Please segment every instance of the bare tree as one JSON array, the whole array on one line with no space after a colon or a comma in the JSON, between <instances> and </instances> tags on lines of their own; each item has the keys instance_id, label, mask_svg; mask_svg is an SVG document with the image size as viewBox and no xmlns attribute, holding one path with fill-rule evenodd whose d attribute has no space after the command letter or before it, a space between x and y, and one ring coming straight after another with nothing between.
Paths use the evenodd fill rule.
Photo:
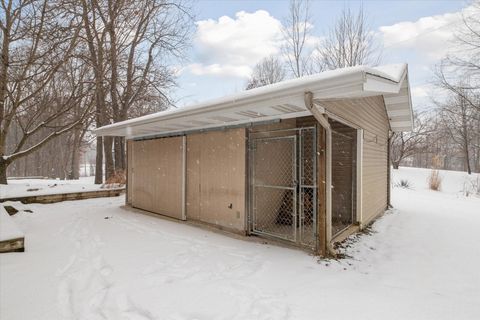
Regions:
<instances>
[{"instance_id":1,"label":"bare tree","mask_svg":"<svg viewBox=\"0 0 480 320\"><path fill-rule=\"evenodd\" d=\"M310 11L310 0L290 0L288 17L284 20L283 35L285 44L282 47L282 52L286 59L288 68L289 70L295 78L301 77L309 72L309 68L311 56L311 50L308 50L307 43L308 40L311 35L311 30L313 26Z\"/></svg>"},{"instance_id":2,"label":"bare tree","mask_svg":"<svg viewBox=\"0 0 480 320\"><path fill-rule=\"evenodd\" d=\"M61 163L63 177L78 178L79 151L92 123L100 126L163 109L171 105L169 90L175 86L175 69L171 66L182 60L193 22L188 3L181 0L141 0L134 2L123 0L81 0L77 1L59 0L28 0L14 1L0 0L0 48L1 52L0 69L0 182L6 182L6 172L9 165L19 158L24 157L23 163L13 167L9 172L46 172L33 164L40 159L46 163ZM96 183L103 183L103 157L108 176L125 167L125 151L123 138L97 138ZM56 150L50 142L55 138L65 146L62 150Z\"/></svg>"},{"instance_id":3,"label":"bare tree","mask_svg":"<svg viewBox=\"0 0 480 320\"><path fill-rule=\"evenodd\" d=\"M436 67L434 77L435 75L435 82L436 86L462 98L466 104L480 113L480 105L477 98L480 94L480 87L477 87L472 77L462 72L462 70L452 66L450 58L445 59ZM462 74L461 78L457 75Z\"/></svg>"},{"instance_id":4,"label":"bare tree","mask_svg":"<svg viewBox=\"0 0 480 320\"><path fill-rule=\"evenodd\" d=\"M374 35L368 24L367 18L361 6L358 13L354 14L350 8L344 9L326 38L317 46L315 58L316 62L320 69L325 69L329 70L360 65L376 65L380 62L381 56L381 51L379 46L374 42Z\"/></svg>"},{"instance_id":5,"label":"bare tree","mask_svg":"<svg viewBox=\"0 0 480 320\"><path fill-rule=\"evenodd\" d=\"M480 7L480 0L475 0L470 7L470 11L463 14L461 26L456 30L454 46L458 49L454 51L443 61L443 65L448 65L452 67L452 71L467 76L470 80L468 89L480 89Z\"/></svg>"},{"instance_id":6,"label":"bare tree","mask_svg":"<svg viewBox=\"0 0 480 320\"><path fill-rule=\"evenodd\" d=\"M414 113L414 129L410 132L393 132L390 139L390 157L393 168L398 169L403 160L412 156L424 152L428 152L425 148L427 139L428 139L430 133L435 131L435 128L431 128L429 113Z\"/></svg>"},{"instance_id":7,"label":"bare tree","mask_svg":"<svg viewBox=\"0 0 480 320\"><path fill-rule=\"evenodd\" d=\"M451 95L451 98L445 103L439 104L440 110L440 115L443 125L443 129L453 142L453 146L463 155L465 166L465 170L471 175L472 169L471 157L472 149L476 136L479 134L477 124L478 126L479 115L476 109L471 107L465 98L466 94L464 92L463 94Z\"/></svg>"},{"instance_id":8,"label":"bare tree","mask_svg":"<svg viewBox=\"0 0 480 320\"><path fill-rule=\"evenodd\" d=\"M457 150L462 156L464 163L464 170L469 173L479 168L480 140L480 61L478 57L480 53L480 20L477 15L463 16L463 27L457 32L455 42L462 51L454 55L450 55L439 64L435 70L436 86L447 93L448 99L441 102L436 101L443 126L442 130L448 136L453 150ZM473 10L480 14L480 2L476 2Z\"/></svg>"},{"instance_id":9,"label":"bare tree","mask_svg":"<svg viewBox=\"0 0 480 320\"><path fill-rule=\"evenodd\" d=\"M247 90L279 82L286 78L286 73L283 64L278 57L272 55L263 59L255 65L254 69L246 87Z\"/></svg>"},{"instance_id":10,"label":"bare tree","mask_svg":"<svg viewBox=\"0 0 480 320\"><path fill-rule=\"evenodd\" d=\"M0 67L0 183L7 183L6 176L7 167L16 160L25 156L39 149L49 141L71 130L77 125L83 121L88 111L83 112L79 117L71 117L72 106L83 95L75 90L67 92L54 85L60 81L59 70L70 57L77 43L79 32L77 19L62 8L58 2L44 0L18 1L0 1L1 10L0 25L1 54ZM18 142L7 151L7 138L11 129L15 125L20 132ZM30 144L33 137L37 137L36 144Z\"/></svg>"},{"instance_id":11,"label":"bare tree","mask_svg":"<svg viewBox=\"0 0 480 320\"><path fill-rule=\"evenodd\" d=\"M168 107L171 103L167 93L174 85L174 70L168 65L175 59L182 58L182 54L186 46L193 19L189 11L189 7L181 1L145 0L135 2L107 0L102 1L90 0L82 0L81 7L86 44L89 50L88 60L94 70L97 116L95 125L100 126L115 122L126 120L134 107L144 111L151 111L153 105L158 110ZM105 137L97 139L96 183L101 183L103 175L102 165L104 154L107 180L117 170L123 170L125 166L124 138L117 138ZM145 103L150 106L145 108Z\"/></svg>"},{"instance_id":12,"label":"bare tree","mask_svg":"<svg viewBox=\"0 0 480 320\"><path fill-rule=\"evenodd\" d=\"M480 171L480 60L480 1L476 0L470 7L468 11L464 13L461 26L455 32L455 39L450 54L436 67L434 82L441 94L431 98L437 107L428 117L428 127L432 129L428 132L420 148L409 156L404 157L404 162L408 157L413 165L427 167L432 165L431 159L441 160L441 167L445 169L464 170L470 173L474 171Z\"/></svg>"},{"instance_id":13,"label":"bare tree","mask_svg":"<svg viewBox=\"0 0 480 320\"><path fill-rule=\"evenodd\" d=\"M106 47L107 28L102 22L99 16L99 12L102 8L101 3L95 1L85 0L81 0L80 3L79 15L82 22L82 33L87 50L84 55L92 70L94 80L95 104L95 124L99 127L107 124L106 95L106 85L104 81L107 69L106 62ZM100 185L103 181L103 141L101 137L97 137L96 142L96 156L95 183ZM114 160L110 158L106 162L110 164Z\"/></svg>"},{"instance_id":14,"label":"bare tree","mask_svg":"<svg viewBox=\"0 0 480 320\"><path fill-rule=\"evenodd\" d=\"M187 47L193 19L188 5L181 1L166 1L162 0L146 1L139 7L139 3L134 3L127 1L117 1L109 0L108 20L111 27L109 29L111 70L110 85L110 97L112 109L113 122L127 120L131 109L140 106L142 113L151 110L141 106L148 104L157 111L167 108L171 103L168 92L175 85L173 69L168 66L169 61L173 58L177 61L182 60L184 51ZM115 138L115 169L123 170L125 166L125 154L123 138Z\"/></svg>"}]
</instances>

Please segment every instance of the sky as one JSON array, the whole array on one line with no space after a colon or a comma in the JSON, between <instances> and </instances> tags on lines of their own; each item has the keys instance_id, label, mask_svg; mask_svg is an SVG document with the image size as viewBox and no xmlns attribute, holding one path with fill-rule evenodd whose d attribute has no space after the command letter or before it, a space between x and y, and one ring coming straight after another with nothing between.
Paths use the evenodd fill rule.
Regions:
<instances>
[{"instance_id":1,"label":"sky","mask_svg":"<svg viewBox=\"0 0 480 320\"><path fill-rule=\"evenodd\" d=\"M277 0L263 1L206 1L198 0L194 5L196 20L191 47L187 54L187 62L179 68L178 88L175 92L178 106L189 105L244 90L248 78L254 65L266 56L279 53L282 40L281 30L282 22L288 14L288 1ZM460 0L454 1L311 1L311 13L313 26L311 44L326 35L343 9L348 7L356 11L362 4L370 26L379 42L383 44L381 64L408 63L413 105L415 109L427 108L431 103L428 93L433 91L432 78L432 70L453 46L454 30L461 26L462 13L468 15L469 2Z\"/></svg>"}]
</instances>

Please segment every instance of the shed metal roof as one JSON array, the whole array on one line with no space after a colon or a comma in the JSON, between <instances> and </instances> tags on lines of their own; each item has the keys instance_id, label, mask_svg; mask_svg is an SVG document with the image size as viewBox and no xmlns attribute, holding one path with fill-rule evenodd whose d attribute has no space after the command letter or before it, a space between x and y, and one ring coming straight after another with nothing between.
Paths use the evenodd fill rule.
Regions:
<instances>
[{"instance_id":1,"label":"shed metal roof","mask_svg":"<svg viewBox=\"0 0 480 320\"><path fill-rule=\"evenodd\" d=\"M100 136L124 136L128 138L136 138L220 127L225 127L278 119L283 119L311 115L304 103L304 92L312 92L314 101L321 105L322 100L356 98L383 95L392 131L411 131L413 123L411 99L408 78L408 66L404 64L396 64L377 67L358 66L334 70L274 84L246 91L198 104L160 112L101 127L93 132Z\"/></svg>"}]
</instances>

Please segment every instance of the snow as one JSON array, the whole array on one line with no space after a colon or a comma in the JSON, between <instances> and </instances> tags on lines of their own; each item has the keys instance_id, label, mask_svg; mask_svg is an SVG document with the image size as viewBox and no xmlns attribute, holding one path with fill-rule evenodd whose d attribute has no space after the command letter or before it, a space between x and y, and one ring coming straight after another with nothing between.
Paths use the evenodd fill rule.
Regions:
<instances>
[{"instance_id":1,"label":"snow","mask_svg":"<svg viewBox=\"0 0 480 320\"><path fill-rule=\"evenodd\" d=\"M465 172L455 171L439 170L440 177L442 177L441 194L445 194L462 196L466 195L466 191L470 191L470 193L475 193L472 185L478 186L480 191L480 174L474 174L469 175ZM415 190L428 190L428 185L427 180L432 170L416 168L400 167L399 171L393 170L393 173L398 173L393 176L393 184L397 183L401 180L408 180L411 184L411 188Z\"/></svg>"},{"instance_id":2,"label":"snow","mask_svg":"<svg viewBox=\"0 0 480 320\"><path fill-rule=\"evenodd\" d=\"M146 125L143 129L147 131L140 136L146 136L147 134L173 132L171 128L163 130L156 128L156 132L149 132L147 129L149 124L156 123L159 128L164 124L167 128L172 126L171 120L182 117L182 119L189 115L198 116L198 112L209 108L224 112L223 116L233 117L232 110L224 111L227 106L236 104L259 103L253 100L260 97L265 97L276 98L281 97L285 100L284 103L288 103L286 93L296 90L303 96L304 92L317 90L321 89L325 90L330 88L335 85L343 89L336 98L345 98L345 82L351 82L353 77L360 81L363 85L365 74L369 74L387 79L397 83L401 81L404 73L406 72L407 64L404 63L400 64L393 64L375 67L364 66L364 65L335 69L295 79L291 79L268 85L240 92L204 102L191 105L180 108L175 108L115 123L103 126L94 130L94 133L98 135L119 135L117 129L125 129L124 135L131 135L128 132L133 126L142 125ZM192 123L183 123L182 128L187 124L187 128L205 128L208 126L192 127ZM252 121L261 118L257 116L256 118L242 117L242 120L248 120ZM377 93L384 92L379 87ZM218 125L225 125L225 123L215 123ZM329 95L328 99L335 98L335 97ZM348 95L346 96L352 99L352 96ZM343 83L338 82L343 79ZM410 103L407 108L411 108Z\"/></svg>"},{"instance_id":3,"label":"snow","mask_svg":"<svg viewBox=\"0 0 480 320\"><path fill-rule=\"evenodd\" d=\"M94 185L94 177L83 177L78 180L67 180L45 179L30 179L8 180L8 185L0 184L0 199L16 197L40 195L81 192L99 190L102 185Z\"/></svg>"},{"instance_id":4,"label":"snow","mask_svg":"<svg viewBox=\"0 0 480 320\"><path fill-rule=\"evenodd\" d=\"M0 207L0 241L4 241L11 240L24 237L24 235L21 230L17 227L13 220L1 204Z\"/></svg>"},{"instance_id":5,"label":"snow","mask_svg":"<svg viewBox=\"0 0 480 320\"><path fill-rule=\"evenodd\" d=\"M22 211L11 217L30 239L25 252L0 255L0 319L306 319L480 319L480 198L475 196L466 197L461 194L462 180L456 172L443 171L445 191L436 192L426 189L428 170L402 168L393 172L393 180L407 178L414 185L414 189L392 188L392 200L395 208L374 223L371 233L352 237L344 251L350 258L335 260L319 259L302 251L229 236L181 223L122 209L123 197L64 202L46 205L35 204L27 205L32 212Z\"/></svg>"},{"instance_id":6,"label":"snow","mask_svg":"<svg viewBox=\"0 0 480 320\"><path fill-rule=\"evenodd\" d=\"M368 73L382 77L391 80L395 82L400 82L407 66L407 64L390 64L388 65L384 65L373 68L369 68L367 69L367 73Z\"/></svg>"}]
</instances>

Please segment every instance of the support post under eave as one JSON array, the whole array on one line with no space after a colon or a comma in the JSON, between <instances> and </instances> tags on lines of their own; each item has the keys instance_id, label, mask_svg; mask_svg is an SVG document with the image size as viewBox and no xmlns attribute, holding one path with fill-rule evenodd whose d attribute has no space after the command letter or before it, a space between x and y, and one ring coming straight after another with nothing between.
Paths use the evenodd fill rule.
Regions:
<instances>
[{"instance_id":1,"label":"support post under eave","mask_svg":"<svg viewBox=\"0 0 480 320\"><path fill-rule=\"evenodd\" d=\"M393 132L389 132L387 143L387 209L388 209L392 208L391 201L391 140Z\"/></svg>"},{"instance_id":2,"label":"support post under eave","mask_svg":"<svg viewBox=\"0 0 480 320\"><path fill-rule=\"evenodd\" d=\"M332 246L331 239L332 241L332 228L331 224L332 220L332 131L324 108L315 104L313 100L313 93L307 91L304 95L305 104L307 108L325 130L326 134L326 145L325 156L326 160L325 171L325 222L325 243L324 245L326 254L335 256L336 253Z\"/></svg>"},{"instance_id":3,"label":"support post under eave","mask_svg":"<svg viewBox=\"0 0 480 320\"><path fill-rule=\"evenodd\" d=\"M186 167L187 146L186 135L183 135L182 138L182 182L181 180L182 186L182 196L181 202L182 200L181 209L181 219L183 220L187 220L186 213Z\"/></svg>"}]
</instances>

